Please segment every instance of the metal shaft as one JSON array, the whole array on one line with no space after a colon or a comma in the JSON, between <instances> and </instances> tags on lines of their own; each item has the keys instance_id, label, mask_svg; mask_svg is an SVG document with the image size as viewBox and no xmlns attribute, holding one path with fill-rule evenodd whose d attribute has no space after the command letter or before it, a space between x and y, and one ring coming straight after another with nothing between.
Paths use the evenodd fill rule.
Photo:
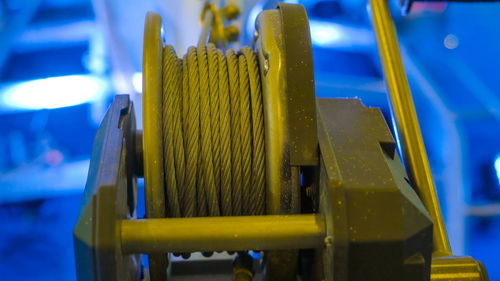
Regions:
<instances>
[{"instance_id":1,"label":"metal shaft","mask_svg":"<svg viewBox=\"0 0 500 281\"><path fill-rule=\"evenodd\" d=\"M440 209L439 204L432 177L412 97L406 75L401 58L395 29L389 12L387 0L370 0L372 22L377 41L378 49L380 55L392 110L392 114L396 124L396 129L399 135L403 158L411 178L415 184L422 200L433 220L434 226L433 230L434 234L434 250L443 255L450 255L451 251Z\"/></svg>"},{"instance_id":2,"label":"metal shaft","mask_svg":"<svg viewBox=\"0 0 500 281\"><path fill-rule=\"evenodd\" d=\"M180 252L215 251L270 250L319 248L323 246L325 233L324 228L324 219L319 215L288 215L225 217L175 218L135 220L122 220L121 225L121 241L123 253L143 253L147 254L156 253Z\"/></svg>"},{"instance_id":3,"label":"metal shaft","mask_svg":"<svg viewBox=\"0 0 500 281\"><path fill-rule=\"evenodd\" d=\"M199 37L198 44L199 45L204 46L206 45L207 37L209 34L212 25L214 20L214 16L212 12L208 11L207 11L205 15L204 14L202 29ZM220 0L214 0L212 1L208 0L207 2L206 0L206 5L210 4L211 1L217 8L220 6Z\"/></svg>"}]
</instances>

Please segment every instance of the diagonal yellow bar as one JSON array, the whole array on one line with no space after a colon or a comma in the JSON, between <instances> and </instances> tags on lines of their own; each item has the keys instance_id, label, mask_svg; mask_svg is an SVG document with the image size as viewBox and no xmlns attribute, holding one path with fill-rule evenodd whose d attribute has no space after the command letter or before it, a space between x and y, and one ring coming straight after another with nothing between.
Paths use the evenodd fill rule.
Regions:
<instances>
[{"instance_id":1,"label":"diagonal yellow bar","mask_svg":"<svg viewBox=\"0 0 500 281\"><path fill-rule=\"evenodd\" d=\"M451 251L431 173L412 97L406 75L401 58L396 33L388 7L387 0L369 0L371 13L372 22L377 42L379 55L380 55L394 120L396 124L398 134L400 139L403 157L407 170L416 186L419 194L423 202L431 216L434 224L434 250L441 255L451 255Z\"/></svg>"},{"instance_id":2,"label":"diagonal yellow bar","mask_svg":"<svg viewBox=\"0 0 500 281\"><path fill-rule=\"evenodd\" d=\"M323 248L325 238L324 219L318 215L309 214L307 215L279 215L257 216L223 217L177 218L133 220L122 220L121 225L121 243L123 252L128 254L137 253L149 254L154 253L213 251L271 250Z\"/></svg>"}]
</instances>

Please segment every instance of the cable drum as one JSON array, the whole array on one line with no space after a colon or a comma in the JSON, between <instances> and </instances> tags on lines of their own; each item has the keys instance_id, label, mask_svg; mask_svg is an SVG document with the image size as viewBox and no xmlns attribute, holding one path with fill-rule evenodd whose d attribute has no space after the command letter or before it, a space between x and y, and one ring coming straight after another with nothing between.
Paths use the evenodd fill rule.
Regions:
<instances>
[{"instance_id":1,"label":"cable drum","mask_svg":"<svg viewBox=\"0 0 500 281\"><path fill-rule=\"evenodd\" d=\"M168 217L259 215L265 214L265 175L264 118L260 75L258 61L254 52L248 47L244 47L237 52L233 50L227 50L225 54L211 43L205 46L191 47L183 58L178 58L172 46L165 46L163 52L163 150L165 181L166 210Z\"/></svg>"}]
</instances>

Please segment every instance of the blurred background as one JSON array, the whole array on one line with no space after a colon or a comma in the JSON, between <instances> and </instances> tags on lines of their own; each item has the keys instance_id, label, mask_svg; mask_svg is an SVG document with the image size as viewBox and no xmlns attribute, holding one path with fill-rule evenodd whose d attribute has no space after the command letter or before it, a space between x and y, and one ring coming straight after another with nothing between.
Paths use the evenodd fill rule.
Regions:
<instances>
[{"instance_id":1,"label":"blurred background","mask_svg":"<svg viewBox=\"0 0 500 281\"><path fill-rule=\"evenodd\" d=\"M199 16L204 1L142 0L0 0L0 280L75 280L72 234L85 184L94 135L107 107L115 94L131 94L140 124L142 44L144 18L147 11L155 11L163 15L165 39L181 53L196 42L199 32ZM500 280L500 198L500 35L500 3L416 3L408 16L402 18L397 7L393 7L403 58L413 93L443 212L454 252L473 256L486 264L491 280ZM359 97L366 106L380 107L391 125L385 88L365 0L301 0L289 2L304 4L309 12L315 65L317 97ZM257 15L263 9L275 7L277 1L226 0L240 5L243 13L239 23L242 34L240 44L250 44Z\"/></svg>"}]
</instances>

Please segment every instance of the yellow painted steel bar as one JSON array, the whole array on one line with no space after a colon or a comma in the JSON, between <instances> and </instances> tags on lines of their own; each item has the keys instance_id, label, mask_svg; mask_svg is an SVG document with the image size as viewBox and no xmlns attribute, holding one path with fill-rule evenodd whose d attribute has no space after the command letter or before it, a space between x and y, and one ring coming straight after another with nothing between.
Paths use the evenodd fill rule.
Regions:
<instances>
[{"instance_id":1,"label":"yellow painted steel bar","mask_svg":"<svg viewBox=\"0 0 500 281\"><path fill-rule=\"evenodd\" d=\"M396 33L388 7L387 0L369 0L370 6L372 21L389 95L392 110L401 144L404 161L407 167L408 172L416 186L419 194L424 204L431 215L434 225L434 249L438 254L445 255L450 255L451 251L439 204L432 177L412 97L400 54Z\"/></svg>"},{"instance_id":2,"label":"yellow painted steel bar","mask_svg":"<svg viewBox=\"0 0 500 281\"><path fill-rule=\"evenodd\" d=\"M121 241L123 253L143 253L148 254L155 253L178 252L220 251L264 250L299 249L318 248L323 247L325 233L324 228L324 219L318 215L280 215L258 216L223 217L176 218L134 220L122 220L121 225Z\"/></svg>"}]
</instances>

